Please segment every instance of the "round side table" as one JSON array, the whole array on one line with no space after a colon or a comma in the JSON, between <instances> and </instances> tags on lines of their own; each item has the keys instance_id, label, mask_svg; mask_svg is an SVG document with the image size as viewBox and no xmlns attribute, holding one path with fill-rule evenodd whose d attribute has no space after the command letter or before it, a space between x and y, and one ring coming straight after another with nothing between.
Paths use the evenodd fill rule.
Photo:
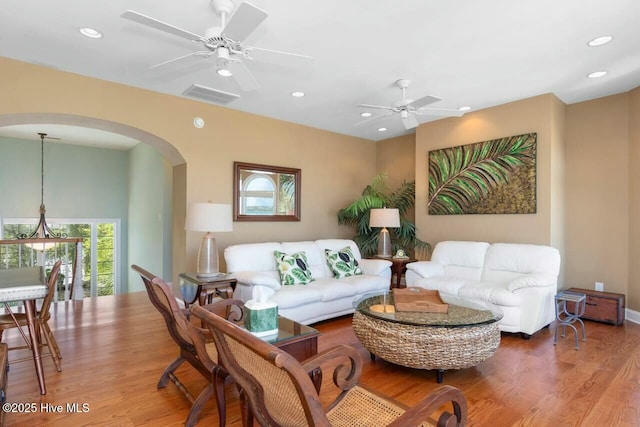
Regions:
<instances>
[{"instance_id":1,"label":"round side table","mask_svg":"<svg viewBox=\"0 0 640 427\"><path fill-rule=\"evenodd\" d=\"M401 280L407 270L406 265L409 263L418 261L417 259L409 258L394 258L389 259L392 261L391 271L392 275L391 282L391 288L405 288L407 284L402 284ZM395 283L394 280L394 274L395 276Z\"/></svg>"}]
</instances>

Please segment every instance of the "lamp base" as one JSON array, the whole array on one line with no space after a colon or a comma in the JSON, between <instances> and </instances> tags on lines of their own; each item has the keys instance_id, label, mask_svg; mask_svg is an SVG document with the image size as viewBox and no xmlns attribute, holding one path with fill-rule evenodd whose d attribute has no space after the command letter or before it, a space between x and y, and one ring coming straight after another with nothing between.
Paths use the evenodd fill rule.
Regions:
<instances>
[{"instance_id":1,"label":"lamp base","mask_svg":"<svg viewBox=\"0 0 640 427\"><path fill-rule=\"evenodd\" d=\"M196 273L197 277L214 277L219 275L219 263L218 252L215 238L214 238L212 233L208 232L203 236L198 253Z\"/></svg>"},{"instance_id":2,"label":"lamp base","mask_svg":"<svg viewBox=\"0 0 640 427\"><path fill-rule=\"evenodd\" d=\"M392 258L391 243L390 234L388 230L383 227L380 232L378 239L378 252L376 257L381 258Z\"/></svg>"}]
</instances>

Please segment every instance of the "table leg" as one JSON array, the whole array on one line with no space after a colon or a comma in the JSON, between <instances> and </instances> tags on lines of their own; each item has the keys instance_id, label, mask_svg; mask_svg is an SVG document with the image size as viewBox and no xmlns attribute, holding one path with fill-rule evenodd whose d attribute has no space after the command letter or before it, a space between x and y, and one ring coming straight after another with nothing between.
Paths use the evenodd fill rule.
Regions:
<instances>
[{"instance_id":1,"label":"table leg","mask_svg":"<svg viewBox=\"0 0 640 427\"><path fill-rule=\"evenodd\" d=\"M46 391L45 382L40 350L39 335L35 322L35 300L25 300L24 302L28 328L29 332L33 357L41 395L45 395Z\"/></svg>"}]
</instances>

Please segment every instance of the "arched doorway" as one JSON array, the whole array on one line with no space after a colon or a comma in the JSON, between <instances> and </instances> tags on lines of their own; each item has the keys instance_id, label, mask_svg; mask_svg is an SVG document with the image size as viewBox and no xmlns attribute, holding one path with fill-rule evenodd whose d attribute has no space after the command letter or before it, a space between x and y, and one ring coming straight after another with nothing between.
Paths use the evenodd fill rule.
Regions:
<instances>
[{"instance_id":1,"label":"arched doorway","mask_svg":"<svg viewBox=\"0 0 640 427\"><path fill-rule=\"evenodd\" d=\"M169 279L172 275L174 254L179 252L178 258L184 258L184 236L173 236L174 206L184 206L186 197L186 166L183 157L169 142L150 133L127 125L88 117L63 114L45 113L21 113L0 115L0 137L4 128L8 129L17 125L35 125L45 132L47 125L65 125L72 130L96 129L118 135L122 135L139 141L142 148L132 149L129 157L130 167L126 172L131 182L129 187L128 210L122 221L124 237L120 245L119 264L120 291L141 290L141 284L137 276L128 272L130 263L138 263ZM160 193L161 201L151 196L145 187L144 181L162 182L165 190ZM155 152L157 157L162 159L166 166L159 166L148 159L155 157L148 152ZM4 208L0 213L0 218L12 216L11 209ZM82 195L79 191L72 203L83 203ZM56 165L61 168L67 168L73 171L74 166L71 161L68 165ZM144 261L162 259L160 265ZM35 205L28 216L35 216L37 207ZM70 185L66 193L73 192L74 185ZM56 216L55 212L48 210L47 216ZM25 159L14 159L18 162L26 162ZM106 191L110 190L107 178ZM123 170L113 171L121 175ZM82 176L75 176L77 180L82 180ZM77 173L87 173L86 169ZM33 191L30 187L24 191ZM34 139L35 134L27 139ZM19 180L15 185L20 185Z\"/></svg>"}]
</instances>

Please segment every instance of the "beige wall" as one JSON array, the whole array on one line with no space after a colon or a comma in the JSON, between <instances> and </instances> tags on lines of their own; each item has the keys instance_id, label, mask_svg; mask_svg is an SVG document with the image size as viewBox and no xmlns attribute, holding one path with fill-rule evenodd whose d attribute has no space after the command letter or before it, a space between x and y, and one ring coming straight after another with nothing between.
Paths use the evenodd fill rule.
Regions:
<instances>
[{"instance_id":1,"label":"beige wall","mask_svg":"<svg viewBox=\"0 0 640 427\"><path fill-rule=\"evenodd\" d=\"M637 311L640 311L640 264L638 261L640 257L640 146L640 88L637 88L629 93L629 132L630 152L628 165L630 174L629 187L629 279L627 298L627 306Z\"/></svg>"},{"instance_id":2,"label":"beige wall","mask_svg":"<svg viewBox=\"0 0 640 427\"><path fill-rule=\"evenodd\" d=\"M218 203L232 203L233 160L299 168L302 172L302 218L301 222L235 223L233 233L220 233L217 238L220 249L234 243L276 240L295 240L351 236L352 230L337 225L336 212L356 198L376 173L375 146L369 141L244 113L229 109L36 66L0 57L0 126L19 122L24 114L55 114L71 118L84 117L87 126L98 123L104 128L134 135L152 141L172 157L172 163L181 158L186 162L185 195L179 193L179 203L211 200ZM195 256L202 233L188 232L184 241L187 266L174 265L175 273L195 267ZM202 117L207 122L203 129L196 129L192 123L194 115ZM174 236L174 251L183 252L181 236ZM174 231L184 229L179 215L175 215Z\"/></svg>"},{"instance_id":3,"label":"beige wall","mask_svg":"<svg viewBox=\"0 0 640 427\"><path fill-rule=\"evenodd\" d=\"M387 173L389 180L389 186L392 190L397 189L401 185L403 181L410 181L415 180L415 134L411 134L376 142L376 167L377 173ZM406 218L411 221L415 221L415 209L407 212Z\"/></svg>"},{"instance_id":4,"label":"beige wall","mask_svg":"<svg viewBox=\"0 0 640 427\"><path fill-rule=\"evenodd\" d=\"M445 240L463 240L544 244L551 244L556 234L552 228L552 213L558 212L551 202L556 202L557 196L552 199L551 186L552 180L558 179L559 173L552 174L551 152L560 150L562 142L558 135L558 129L563 119L554 115L562 116L563 111L558 106L558 100L552 95L545 95L511 103L467 114L460 118L451 118L423 124L416 131L416 223L420 238L433 244ZM427 215L428 186L427 181L428 150L438 149L526 133L537 132L537 213L518 215Z\"/></svg>"},{"instance_id":5,"label":"beige wall","mask_svg":"<svg viewBox=\"0 0 640 427\"><path fill-rule=\"evenodd\" d=\"M410 181L415 179L415 134L411 134L379 141L375 143L377 152L376 167L377 173L386 173L389 177L389 182L390 188L394 189L400 186L403 181Z\"/></svg>"},{"instance_id":6,"label":"beige wall","mask_svg":"<svg viewBox=\"0 0 640 427\"><path fill-rule=\"evenodd\" d=\"M629 212L629 196L628 94L621 94L567 106L567 217L567 255L565 262L569 285L593 289L595 281L604 282L606 291L626 293L628 280L629 252L628 228Z\"/></svg>"}]
</instances>

